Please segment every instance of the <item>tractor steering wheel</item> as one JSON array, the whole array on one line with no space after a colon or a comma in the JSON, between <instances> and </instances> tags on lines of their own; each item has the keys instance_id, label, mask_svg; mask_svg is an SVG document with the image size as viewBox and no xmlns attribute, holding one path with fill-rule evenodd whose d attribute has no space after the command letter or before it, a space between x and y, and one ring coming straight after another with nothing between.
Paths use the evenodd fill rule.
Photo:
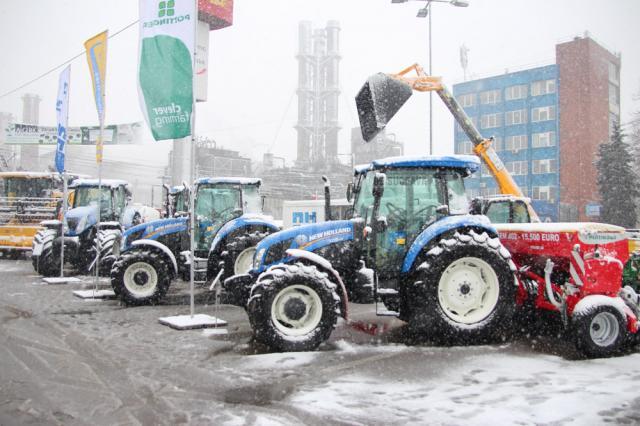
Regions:
<instances>
[{"instance_id":1,"label":"tractor steering wheel","mask_svg":"<svg viewBox=\"0 0 640 426\"><path fill-rule=\"evenodd\" d=\"M390 202L386 202L385 205L388 210L388 219L392 222L398 226L402 226L406 221L406 210L402 208L396 206Z\"/></svg>"},{"instance_id":2,"label":"tractor steering wheel","mask_svg":"<svg viewBox=\"0 0 640 426\"><path fill-rule=\"evenodd\" d=\"M435 215L436 211L436 206L432 205L428 205L414 212L413 215L417 217L423 217L428 218Z\"/></svg>"}]
</instances>

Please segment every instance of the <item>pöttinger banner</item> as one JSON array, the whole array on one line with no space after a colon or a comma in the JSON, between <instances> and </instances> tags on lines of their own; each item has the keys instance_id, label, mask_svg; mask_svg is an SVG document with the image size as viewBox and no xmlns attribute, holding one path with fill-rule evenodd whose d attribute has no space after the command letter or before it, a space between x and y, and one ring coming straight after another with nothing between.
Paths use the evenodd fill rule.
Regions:
<instances>
[{"instance_id":1,"label":"p\u00f6ttinger banner","mask_svg":"<svg viewBox=\"0 0 640 426\"><path fill-rule=\"evenodd\" d=\"M176 139L185 137L191 134L191 124L193 108L193 66L195 29L194 20L199 19L194 0L140 0L140 27L138 85L139 99L143 114L151 130L155 140Z\"/></svg>"}]
</instances>

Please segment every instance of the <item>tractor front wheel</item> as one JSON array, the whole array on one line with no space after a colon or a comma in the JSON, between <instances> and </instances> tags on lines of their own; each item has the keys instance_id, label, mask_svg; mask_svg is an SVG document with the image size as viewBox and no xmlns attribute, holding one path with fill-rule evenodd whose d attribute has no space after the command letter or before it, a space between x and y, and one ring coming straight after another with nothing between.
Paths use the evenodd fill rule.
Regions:
<instances>
[{"instance_id":1,"label":"tractor front wheel","mask_svg":"<svg viewBox=\"0 0 640 426\"><path fill-rule=\"evenodd\" d=\"M126 305L146 305L155 304L162 300L168 289L170 284L169 268L165 261L157 252L144 249L134 249L123 254L115 261L111 270L111 284L115 292Z\"/></svg>"},{"instance_id":2,"label":"tractor front wheel","mask_svg":"<svg viewBox=\"0 0 640 426\"><path fill-rule=\"evenodd\" d=\"M247 307L247 311L256 341L263 343L275 350L284 352L291 351L311 351L328 339L336 324L340 312L339 303L340 299L336 292L337 286L328 279L326 275L313 266L297 263L292 265L275 265L260 276L251 293Z\"/></svg>"}]
</instances>

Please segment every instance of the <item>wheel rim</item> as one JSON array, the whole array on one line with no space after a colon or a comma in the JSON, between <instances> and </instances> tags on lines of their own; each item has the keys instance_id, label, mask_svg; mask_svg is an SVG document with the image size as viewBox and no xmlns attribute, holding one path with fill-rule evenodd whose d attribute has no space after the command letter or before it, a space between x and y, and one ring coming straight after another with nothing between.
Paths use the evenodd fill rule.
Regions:
<instances>
[{"instance_id":1,"label":"wheel rim","mask_svg":"<svg viewBox=\"0 0 640 426\"><path fill-rule=\"evenodd\" d=\"M619 325L615 316L609 312L601 312L594 316L590 324L590 329L589 329L591 340L597 345L603 347L609 346L615 342L619 334Z\"/></svg>"},{"instance_id":2,"label":"wheel rim","mask_svg":"<svg viewBox=\"0 0 640 426\"><path fill-rule=\"evenodd\" d=\"M123 277L124 285L131 295L137 298L147 297L154 293L158 283L158 276L156 270L149 264L145 262L136 262L128 267L125 272Z\"/></svg>"},{"instance_id":3,"label":"wheel rim","mask_svg":"<svg viewBox=\"0 0 640 426\"><path fill-rule=\"evenodd\" d=\"M254 255L256 251L256 246L245 249L241 252L237 257L234 263L234 274L237 275L246 273L252 269Z\"/></svg>"},{"instance_id":4,"label":"wheel rim","mask_svg":"<svg viewBox=\"0 0 640 426\"><path fill-rule=\"evenodd\" d=\"M441 277L438 284L438 297L440 305L444 312L450 319L463 324L474 324L485 319L494 311L499 299L499 280L493 268L486 262L480 259L472 257L465 257L455 261L446 268Z\"/></svg>"},{"instance_id":5,"label":"wheel rim","mask_svg":"<svg viewBox=\"0 0 640 426\"><path fill-rule=\"evenodd\" d=\"M321 299L315 290L305 285L292 285L280 291L274 298L271 308L271 318L273 323L278 330L284 334L290 336L299 336L308 334L318 326L321 320L323 311Z\"/></svg>"}]
</instances>

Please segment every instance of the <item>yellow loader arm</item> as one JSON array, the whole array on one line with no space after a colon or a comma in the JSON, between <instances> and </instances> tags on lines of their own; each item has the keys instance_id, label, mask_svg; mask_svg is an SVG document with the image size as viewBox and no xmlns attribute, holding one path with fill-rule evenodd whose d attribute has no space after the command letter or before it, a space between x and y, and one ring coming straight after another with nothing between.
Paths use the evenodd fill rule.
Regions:
<instances>
[{"instance_id":1,"label":"yellow loader arm","mask_svg":"<svg viewBox=\"0 0 640 426\"><path fill-rule=\"evenodd\" d=\"M458 102L444 85L440 77L428 76L420 65L415 64L395 74L378 73L369 78L356 97L356 101L363 137L365 141L369 142L381 131L412 94L413 91L426 92L435 91L450 111L457 122L468 136L474 146L474 152L486 165L494 177L502 194L523 197L523 193L503 164L492 146L492 139L485 138L481 135ZM530 209L533 216L537 219L536 213ZM415 70L415 76L408 75Z\"/></svg>"}]
</instances>

